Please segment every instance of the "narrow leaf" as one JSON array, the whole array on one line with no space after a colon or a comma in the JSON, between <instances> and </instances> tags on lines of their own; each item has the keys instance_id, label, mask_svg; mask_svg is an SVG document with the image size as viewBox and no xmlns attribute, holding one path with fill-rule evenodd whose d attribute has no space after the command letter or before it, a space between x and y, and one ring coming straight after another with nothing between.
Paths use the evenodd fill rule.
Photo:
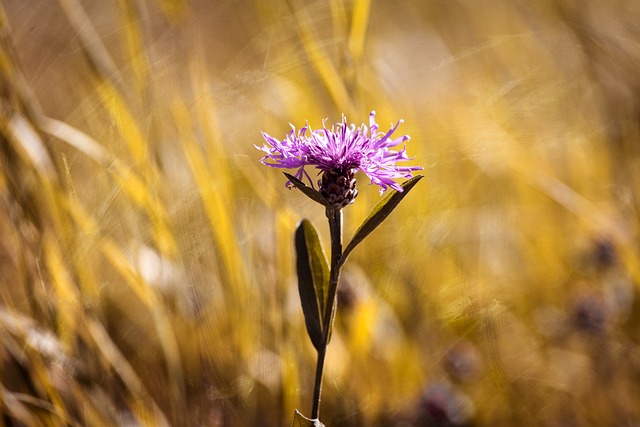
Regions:
<instances>
[{"instance_id":1,"label":"narrow leaf","mask_svg":"<svg viewBox=\"0 0 640 427\"><path fill-rule=\"evenodd\" d=\"M388 216L397 206L400 202L423 176L419 174L401 184L404 191L401 192L394 190L376 205L369 215L355 233L352 239L343 252L340 265L345 263L347 257L354 248L367 236L385 220Z\"/></svg>"},{"instance_id":2,"label":"narrow leaf","mask_svg":"<svg viewBox=\"0 0 640 427\"><path fill-rule=\"evenodd\" d=\"M292 427L324 427L326 426L317 419L309 419L303 416L299 411L295 410L294 414L294 418L293 422Z\"/></svg>"},{"instance_id":3,"label":"narrow leaf","mask_svg":"<svg viewBox=\"0 0 640 427\"><path fill-rule=\"evenodd\" d=\"M329 277L329 268L316 230L308 220L303 219L298 226L295 234L296 264L298 279L298 288L308 334L315 348L319 349L322 339L322 316L324 312L327 298Z\"/></svg>"},{"instance_id":4,"label":"narrow leaf","mask_svg":"<svg viewBox=\"0 0 640 427\"><path fill-rule=\"evenodd\" d=\"M330 273L328 263L320 241L319 236L313 225L306 219L304 223L306 245L309 255L309 260L313 277L313 283L321 321L321 326L328 298L328 292Z\"/></svg>"},{"instance_id":5,"label":"narrow leaf","mask_svg":"<svg viewBox=\"0 0 640 427\"><path fill-rule=\"evenodd\" d=\"M285 172L284 174L294 186L310 198L318 203L319 203L326 207L330 207L330 206L326 199L316 190L308 186L298 179L292 175Z\"/></svg>"}]
</instances>

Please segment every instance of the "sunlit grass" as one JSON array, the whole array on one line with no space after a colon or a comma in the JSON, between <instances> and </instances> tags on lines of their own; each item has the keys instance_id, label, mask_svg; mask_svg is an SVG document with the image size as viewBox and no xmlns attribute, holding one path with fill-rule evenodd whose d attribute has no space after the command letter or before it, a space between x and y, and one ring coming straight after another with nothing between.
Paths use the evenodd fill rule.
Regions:
<instances>
[{"instance_id":1,"label":"sunlit grass","mask_svg":"<svg viewBox=\"0 0 640 427\"><path fill-rule=\"evenodd\" d=\"M381 126L402 116L415 164L424 166L426 176L386 222L350 255L339 293L340 308L326 366L322 420L327 426L440 425L428 412L447 401L452 425L627 425L640 417L640 318L637 306L639 165L638 8L634 2L389 2L385 1L97 2L62 1L29 6L7 1L1 23L0 301L0 392L4 425L161 425L288 426L295 408L307 412L313 385L314 350L306 335L297 293L293 257L293 230L302 216L324 226L324 214L297 192L286 190L284 175L259 165L260 129L281 136L293 125L338 121L342 112L358 124L375 108ZM379 199L378 191L359 176L357 202L345 210L345 238L349 238Z\"/></svg>"}]
</instances>

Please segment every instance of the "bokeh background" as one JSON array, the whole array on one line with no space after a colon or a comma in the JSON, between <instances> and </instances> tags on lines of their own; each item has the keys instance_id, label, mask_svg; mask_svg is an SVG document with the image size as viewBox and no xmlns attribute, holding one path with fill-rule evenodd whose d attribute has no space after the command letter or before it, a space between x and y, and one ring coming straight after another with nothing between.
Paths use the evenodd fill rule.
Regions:
<instances>
[{"instance_id":1,"label":"bokeh background","mask_svg":"<svg viewBox=\"0 0 640 427\"><path fill-rule=\"evenodd\" d=\"M277 137L308 119L313 126L339 121L342 113L358 125L375 109L380 125L405 119L398 132L412 136L407 149L426 176L393 214L351 256L341 279L337 320L326 366L321 419L328 426L637 426L640 419L640 333L638 233L640 189L640 3L635 0L331 0L327 1L277 0L1 0L0 65L0 410L6 426L290 426L294 409L310 413L315 353L306 334L296 288L292 234L300 217L310 218L328 241L324 212L297 191L287 191L280 171L260 166L261 129ZM357 202L345 210L345 237L349 238L380 197L361 175Z\"/></svg>"}]
</instances>

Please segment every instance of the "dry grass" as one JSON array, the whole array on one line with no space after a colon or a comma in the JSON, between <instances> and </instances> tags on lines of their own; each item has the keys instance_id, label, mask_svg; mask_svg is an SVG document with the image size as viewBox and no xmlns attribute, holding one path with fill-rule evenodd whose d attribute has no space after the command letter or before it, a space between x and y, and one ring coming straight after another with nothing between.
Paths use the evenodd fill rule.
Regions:
<instances>
[{"instance_id":1,"label":"dry grass","mask_svg":"<svg viewBox=\"0 0 640 427\"><path fill-rule=\"evenodd\" d=\"M298 193L286 191L282 175L259 165L260 130L283 136L288 121L318 125L324 116L335 122L343 112L358 123L374 108L380 123L406 119L401 131L413 136L408 150L426 170L426 177L385 224L355 251L344 272L337 321L326 370L322 419L327 426L543 425L548 426L634 425L640 417L640 314L638 305L640 172L640 8L636 1L346 1L79 1L40 2L4 0L0 32L1 103L0 108L0 403L3 425L48 426L146 425L151 426L287 426L296 407L307 413L311 397L314 352L305 332L295 284L291 235L299 217L310 217L326 233L322 212ZM358 202L346 210L346 236L353 232L379 197L361 178ZM447 416L434 416L443 405Z\"/></svg>"}]
</instances>

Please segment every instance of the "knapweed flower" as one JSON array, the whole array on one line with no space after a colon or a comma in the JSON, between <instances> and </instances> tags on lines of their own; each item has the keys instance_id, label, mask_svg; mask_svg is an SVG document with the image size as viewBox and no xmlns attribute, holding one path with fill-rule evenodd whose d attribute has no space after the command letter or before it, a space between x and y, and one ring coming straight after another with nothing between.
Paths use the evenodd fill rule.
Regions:
<instances>
[{"instance_id":1,"label":"knapweed flower","mask_svg":"<svg viewBox=\"0 0 640 427\"><path fill-rule=\"evenodd\" d=\"M419 166L398 166L397 162L411 160L406 154L406 145L397 151L391 149L410 139L408 135L395 138L391 137L399 125L401 120L386 133L378 132L378 126L375 121L375 111L370 112L369 127L364 124L357 128L354 124L347 124L346 117L342 115L342 122L327 128L323 120L323 129L313 130L308 123L302 128L298 130L293 126L282 141L262 132L267 144L257 148L267 154L260 161L267 166L278 168L297 169L294 176L302 181L306 177L313 187L313 181L304 167L315 166L322 175L318 182L319 190L322 195L333 207L340 208L352 203L357 195L355 174L359 169L368 176L373 184L379 185L381 194L389 187L399 191L404 191L394 179L412 177L411 172L424 169Z\"/></svg>"}]
</instances>

